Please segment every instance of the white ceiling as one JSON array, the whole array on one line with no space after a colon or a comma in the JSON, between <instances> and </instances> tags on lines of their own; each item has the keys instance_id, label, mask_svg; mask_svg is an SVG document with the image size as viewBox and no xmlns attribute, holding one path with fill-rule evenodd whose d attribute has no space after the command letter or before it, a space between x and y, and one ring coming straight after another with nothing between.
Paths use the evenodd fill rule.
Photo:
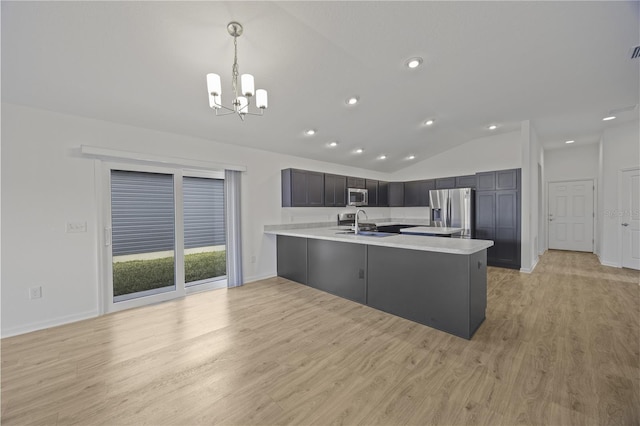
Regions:
<instances>
[{"instance_id":1,"label":"white ceiling","mask_svg":"<svg viewBox=\"0 0 640 426\"><path fill-rule=\"evenodd\" d=\"M566 139L576 140L575 145L596 142L605 127L638 118L638 109L621 113L613 123L600 120L610 111L639 104L639 60L630 60L630 48L640 44L639 2L136 2L2 2L2 101L40 108L387 172L395 171L412 164L405 156L415 154L415 162L489 133L485 126L494 122L500 126L495 132L517 131L522 120L531 120L545 148L563 147ZM208 105L205 76L210 71L222 75L223 102L229 102L233 41L225 26L234 19L244 25L244 34L238 39L240 72L254 74L256 87L269 89L269 108L264 117L216 117ZM412 55L424 58L423 66L411 71L403 65ZM344 99L355 94L362 100L354 107L345 106ZM427 117L437 120L432 128L420 125ZM314 138L302 135L306 128L318 129ZM350 153L356 146L366 149L362 156ZM324 145L334 139L341 144L330 150ZM388 160L375 160L383 152Z\"/></svg>"}]
</instances>

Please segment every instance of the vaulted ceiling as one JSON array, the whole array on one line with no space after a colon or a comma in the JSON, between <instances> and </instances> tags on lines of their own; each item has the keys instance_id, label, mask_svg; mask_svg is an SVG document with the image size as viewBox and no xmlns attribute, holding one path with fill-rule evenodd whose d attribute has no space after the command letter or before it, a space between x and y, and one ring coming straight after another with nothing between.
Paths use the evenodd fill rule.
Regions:
<instances>
[{"instance_id":1,"label":"vaulted ceiling","mask_svg":"<svg viewBox=\"0 0 640 426\"><path fill-rule=\"evenodd\" d=\"M639 2L144 2L2 2L2 101L294 155L387 172L395 171L475 138L518 129L522 120L531 120L545 148L559 147L569 138L579 144L597 142L604 128L638 118L639 60L630 58L632 48L640 44ZM230 103L233 40L225 28L232 19L244 25L244 33L238 40L239 73L253 73L257 87L269 90L269 107L263 117L216 117L208 104L205 75L210 72L221 74L224 103ZM423 57L423 64L414 70L406 67L407 58ZM355 106L345 105L345 98L354 95L360 98ZM601 120L614 110L618 118L609 123ZM302 134L311 127L317 131L313 137ZM339 142L335 148L326 147L331 140ZM428 118L435 121L431 127L423 124ZM493 131L486 129L491 124L499 126ZM362 147L362 155L352 152Z\"/></svg>"}]
</instances>

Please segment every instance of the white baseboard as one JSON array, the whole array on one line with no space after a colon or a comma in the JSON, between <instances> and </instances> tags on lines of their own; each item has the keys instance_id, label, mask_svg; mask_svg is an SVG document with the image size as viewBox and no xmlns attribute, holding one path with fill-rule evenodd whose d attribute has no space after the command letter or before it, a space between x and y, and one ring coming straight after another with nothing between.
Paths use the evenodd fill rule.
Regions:
<instances>
[{"instance_id":1,"label":"white baseboard","mask_svg":"<svg viewBox=\"0 0 640 426\"><path fill-rule=\"evenodd\" d=\"M265 279L272 278L276 276L277 276L277 274L271 273L270 274L266 274L253 276L247 277L244 280L244 284Z\"/></svg>"},{"instance_id":2,"label":"white baseboard","mask_svg":"<svg viewBox=\"0 0 640 426\"><path fill-rule=\"evenodd\" d=\"M616 262L610 262L602 259L598 253L595 253L601 265L606 266L620 268L622 267L622 265Z\"/></svg>"},{"instance_id":3,"label":"white baseboard","mask_svg":"<svg viewBox=\"0 0 640 426\"><path fill-rule=\"evenodd\" d=\"M35 331L49 328L67 324L87 319L96 317L99 315L97 310L90 311L74 314L43 321L36 322L29 324L16 327L11 327L6 329L2 329L2 338L10 337Z\"/></svg>"},{"instance_id":4,"label":"white baseboard","mask_svg":"<svg viewBox=\"0 0 640 426\"><path fill-rule=\"evenodd\" d=\"M536 258L534 264L529 268L520 268L520 272L523 273L527 273L529 274L533 272L539 261L539 258Z\"/></svg>"}]
</instances>

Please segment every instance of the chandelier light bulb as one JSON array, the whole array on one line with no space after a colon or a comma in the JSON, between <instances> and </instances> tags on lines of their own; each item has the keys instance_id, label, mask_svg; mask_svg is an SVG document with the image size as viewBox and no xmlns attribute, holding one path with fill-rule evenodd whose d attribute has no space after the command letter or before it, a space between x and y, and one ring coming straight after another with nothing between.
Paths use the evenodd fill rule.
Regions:
<instances>
[{"instance_id":1,"label":"chandelier light bulb","mask_svg":"<svg viewBox=\"0 0 640 426\"><path fill-rule=\"evenodd\" d=\"M238 112L242 114L246 114L248 111L248 101L247 97L241 96L240 95L237 99L238 103Z\"/></svg>"},{"instance_id":2,"label":"chandelier light bulb","mask_svg":"<svg viewBox=\"0 0 640 426\"><path fill-rule=\"evenodd\" d=\"M254 77L250 74L243 74L241 77L241 82L242 92L244 96L250 97L254 95Z\"/></svg>"},{"instance_id":3,"label":"chandelier light bulb","mask_svg":"<svg viewBox=\"0 0 640 426\"><path fill-rule=\"evenodd\" d=\"M257 89L256 92L256 106L261 109L266 109L268 106L268 98L267 91L264 89Z\"/></svg>"},{"instance_id":4,"label":"chandelier light bulb","mask_svg":"<svg viewBox=\"0 0 640 426\"><path fill-rule=\"evenodd\" d=\"M207 83L208 93L211 95L221 95L221 80L219 75L214 73L210 73L208 74L207 75Z\"/></svg>"}]
</instances>

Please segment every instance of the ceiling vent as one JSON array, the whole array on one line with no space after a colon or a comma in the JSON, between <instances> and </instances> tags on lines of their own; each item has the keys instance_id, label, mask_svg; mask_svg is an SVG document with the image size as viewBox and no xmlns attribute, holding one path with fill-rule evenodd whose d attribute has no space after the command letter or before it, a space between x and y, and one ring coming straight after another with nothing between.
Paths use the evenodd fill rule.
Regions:
<instances>
[{"instance_id":1,"label":"ceiling vent","mask_svg":"<svg viewBox=\"0 0 640 426\"><path fill-rule=\"evenodd\" d=\"M632 48L631 53L631 59L636 59L640 58L640 46L636 46L635 48Z\"/></svg>"}]
</instances>

